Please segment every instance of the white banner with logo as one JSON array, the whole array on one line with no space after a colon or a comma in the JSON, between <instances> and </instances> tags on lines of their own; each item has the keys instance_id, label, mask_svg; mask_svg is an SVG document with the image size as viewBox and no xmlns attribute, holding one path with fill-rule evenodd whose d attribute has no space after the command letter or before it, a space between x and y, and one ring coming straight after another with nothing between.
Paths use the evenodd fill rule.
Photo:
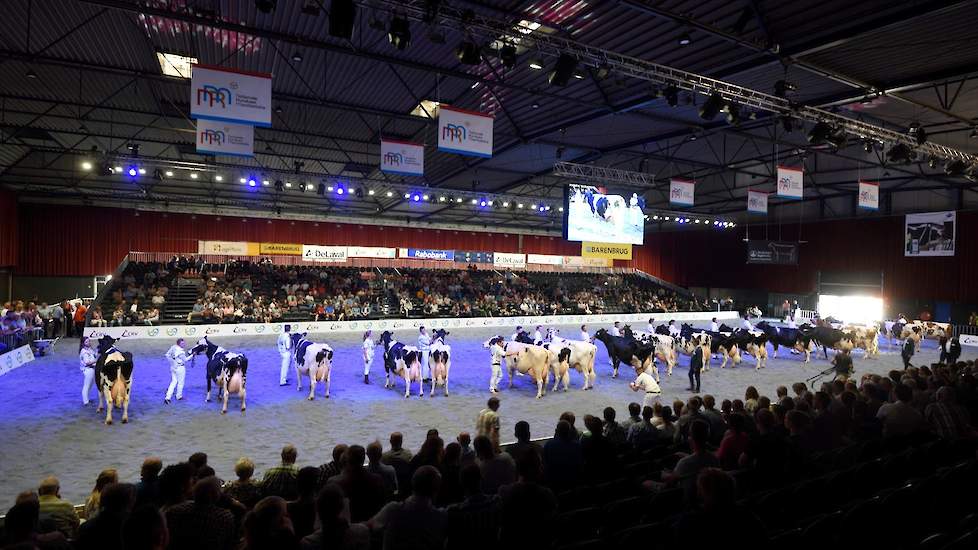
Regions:
<instances>
[{"instance_id":1,"label":"white banner with logo","mask_svg":"<svg viewBox=\"0 0 978 550\"><path fill-rule=\"evenodd\" d=\"M254 255L258 253L258 248L257 243L226 241L212 241L200 240L198 243L198 254L217 255Z\"/></svg>"},{"instance_id":2,"label":"white banner with logo","mask_svg":"<svg viewBox=\"0 0 978 550\"><path fill-rule=\"evenodd\" d=\"M438 149L442 151L489 158L492 154L493 148L493 127L494 119L490 116L478 112L462 110L444 105L440 105L439 109L438 122Z\"/></svg>"},{"instance_id":3,"label":"white banner with logo","mask_svg":"<svg viewBox=\"0 0 978 550\"><path fill-rule=\"evenodd\" d=\"M795 199L803 199L803 171L799 169L779 166L777 170L777 196L782 198Z\"/></svg>"},{"instance_id":4,"label":"white banner with logo","mask_svg":"<svg viewBox=\"0 0 978 550\"><path fill-rule=\"evenodd\" d=\"M546 265L562 265L564 257L557 255L527 254L527 263L531 264Z\"/></svg>"},{"instance_id":5,"label":"white banner with logo","mask_svg":"<svg viewBox=\"0 0 978 550\"><path fill-rule=\"evenodd\" d=\"M613 260L604 258L587 258L579 256L563 256L563 265L571 267L609 267L613 266Z\"/></svg>"},{"instance_id":6,"label":"white banner with logo","mask_svg":"<svg viewBox=\"0 0 978 550\"><path fill-rule=\"evenodd\" d=\"M525 268L527 262L525 254L519 253L510 253L494 252L493 259L493 264L495 267L510 268Z\"/></svg>"},{"instance_id":7,"label":"white banner with logo","mask_svg":"<svg viewBox=\"0 0 978 550\"><path fill-rule=\"evenodd\" d=\"M270 127L272 108L271 75L259 73L242 72L213 66L193 65L191 80L191 118L206 119Z\"/></svg>"},{"instance_id":8,"label":"white banner with logo","mask_svg":"<svg viewBox=\"0 0 978 550\"><path fill-rule=\"evenodd\" d=\"M416 337L418 328L423 325L429 329L447 328L486 328L510 330L517 325L528 326L541 325L548 326L589 324L592 332L602 326L609 326L616 321L623 323L646 323L649 317L665 317L663 313L639 313L633 314L573 315L508 317L446 318L363 320L335 322L250 323L211 325L180 325L129 327L89 327L83 330L86 337L98 339L105 335L121 340L185 338L191 340L208 336L212 338L238 336L278 335L283 331L284 325L289 324L293 332L299 331L315 334L355 333L370 329L375 331L407 331L412 337ZM678 322L705 321L715 317L720 321L737 319L739 315L737 311L708 312L677 312L668 314L668 318ZM275 346L270 339L269 346Z\"/></svg>"},{"instance_id":9,"label":"white banner with logo","mask_svg":"<svg viewBox=\"0 0 978 550\"><path fill-rule=\"evenodd\" d=\"M694 201L695 183L691 181L679 179L670 179L670 188L669 201L671 204L683 206L694 206Z\"/></svg>"},{"instance_id":10,"label":"white banner with logo","mask_svg":"<svg viewBox=\"0 0 978 550\"><path fill-rule=\"evenodd\" d=\"M250 157L254 155L254 126L204 119L198 119L197 123L196 138L196 151L201 152L228 155Z\"/></svg>"},{"instance_id":11,"label":"white banner with logo","mask_svg":"<svg viewBox=\"0 0 978 550\"><path fill-rule=\"evenodd\" d=\"M747 210L751 213L762 214L766 215L768 212L768 193L750 190L749 189L747 196Z\"/></svg>"},{"instance_id":12,"label":"white banner with logo","mask_svg":"<svg viewBox=\"0 0 978 550\"><path fill-rule=\"evenodd\" d=\"M350 258L370 258L391 259L395 258L397 249L393 248L373 247L349 246L347 249L347 256Z\"/></svg>"},{"instance_id":13,"label":"white banner with logo","mask_svg":"<svg viewBox=\"0 0 978 550\"><path fill-rule=\"evenodd\" d=\"M965 334L961 334L958 338L961 345L966 346L978 347L978 335Z\"/></svg>"},{"instance_id":14,"label":"white banner with logo","mask_svg":"<svg viewBox=\"0 0 978 550\"><path fill-rule=\"evenodd\" d=\"M858 183L858 200L857 204L859 208L870 210L879 210L879 183L860 181Z\"/></svg>"},{"instance_id":15,"label":"white banner with logo","mask_svg":"<svg viewBox=\"0 0 978 550\"><path fill-rule=\"evenodd\" d=\"M424 174L424 145L404 141L388 140L381 140L381 159L380 168L383 172L395 174L420 176Z\"/></svg>"},{"instance_id":16,"label":"white banner with logo","mask_svg":"<svg viewBox=\"0 0 978 550\"><path fill-rule=\"evenodd\" d=\"M30 345L23 345L0 356L0 377L34 360L35 357L31 349Z\"/></svg>"},{"instance_id":17,"label":"white banner with logo","mask_svg":"<svg viewBox=\"0 0 978 550\"><path fill-rule=\"evenodd\" d=\"M302 257L303 261L321 262L345 262L347 259L347 247L343 246L330 246L308 245L302 245Z\"/></svg>"},{"instance_id":18,"label":"white banner with logo","mask_svg":"<svg viewBox=\"0 0 978 550\"><path fill-rule=\"evenodd\" d=\"M956 211L943 211L926 213L907 214L905 220L905 256L912 257L941 256L955 256L956 228Z\"/></svg>"}]
</instances>

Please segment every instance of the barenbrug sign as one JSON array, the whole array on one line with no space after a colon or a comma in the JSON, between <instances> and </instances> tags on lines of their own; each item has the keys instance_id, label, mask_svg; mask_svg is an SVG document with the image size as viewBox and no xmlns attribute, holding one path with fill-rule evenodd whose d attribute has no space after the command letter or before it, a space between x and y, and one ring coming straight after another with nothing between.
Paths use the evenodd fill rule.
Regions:
<instances>
[{"instance_id":1,"label":"barenbrug sign","mask_svg":"<svg viewBox=\"0 0 978 550\"><path fill-rule=\"evenodd\" d=\"M764 240L752 240L748 241L747 252L747 264L754 264L783 265L798 265L799 247L797 242L772 241Z\"/></svg>"}]
</instances>

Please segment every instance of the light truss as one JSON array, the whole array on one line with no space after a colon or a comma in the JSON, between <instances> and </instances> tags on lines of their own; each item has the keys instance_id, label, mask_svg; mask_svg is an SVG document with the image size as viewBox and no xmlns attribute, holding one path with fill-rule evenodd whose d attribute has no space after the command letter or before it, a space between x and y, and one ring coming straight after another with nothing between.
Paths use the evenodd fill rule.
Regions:
<instances>
[{"instance_id":1,"label":"light truss","mask_svg":"<svg viewBox=\"0 0 978 550\"><path fill-rule=\"evenodd\" d=\"M433 13L430 8L431 2L424 0L362 0L359 4L371 8L378 8L413 20L440 24L457 30L466 35L476 35L515 44L548 56L569 55L577 59L579 63L597 70L611 70L617 74L706 95L716 92L726 101L761 110L814 123L824 122L840 127L853 136L890 144L903 143L926 155L947 159L959 159L970 164L978 164L978 156L947 146L928 141L918 146L907 134L814 107L795 105L787 99L705 76L584 44L552 34L519 31L514 22L495 19L478 14L471 10L450 5L443 1L438 4L437 12Z\"/></svg>"},{"instance_id":2,"label":"light truss","mask_svg":"<svg viewBox=\"0 0 978 550\"><path fill-rule=\"evenodd\" d=\"M623 186L637 187L644 190L652 187L654 183L654 177L650 174L606 167L559 161L554 164L554 175L597 184L615 184Z\"/></svg>"}]
</instances>

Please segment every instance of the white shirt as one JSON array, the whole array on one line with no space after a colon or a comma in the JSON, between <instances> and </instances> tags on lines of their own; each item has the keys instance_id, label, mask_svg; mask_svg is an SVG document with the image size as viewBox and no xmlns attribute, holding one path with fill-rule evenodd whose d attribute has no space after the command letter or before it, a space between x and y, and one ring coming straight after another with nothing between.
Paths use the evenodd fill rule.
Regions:
<instances>
[{"instance_id":1,"label":"white shirt","mask_svg":"<svg viewBox=\"0 0 978 550\"><path fill-rule=\"evenodd\" d=\"M797 324L794 320L794 319L789 318L786 322L788 328L793 328L791 329L797 328Z\"/></svg>"},{"instance_id":2,"label":"white shirt","mask_svg":"<svg viewBox=\"0 0 978 550\"><path fill-rule=\"evenodd\" d=\"M491 355L491 360L493 365L501 365L502 360L504 356L505 352L501 345L497 344L493 344L490 349Z\"/></svg>"},{"instance_id":3,"label":"white shirt","mask_svg":"<svg viewBox=\"0 0 978 550\"><path fill-rule=\"evenodd\" d=\"M591 338L587 331L582 330L580 334L582 342L583 341L588 342L592 339Z\"/></svg>"},{"instance_id":4,"label":"white shirt","mask_svg":"<svg viewBox=\"0 0 978 550\"><path fill-rule=\"evenodd\" d=\"M651 333L649 334L654 334L655 332L655 325L652 323L648 323L647 328L647 332Z\"/></svg>"},{"instance_id":5,"label":"white shirt","mask_svg":"<svg viewBox=\"0 0 978 550\"><path fill-rule=\"evenodd\" d=\"M639 374L634 383L638 387L646 392L661 393L661 390L658 384L652 376L644 371Z\"/></svg>"},{"instance_id":6,"label":"white shirt","mask_svg":"<svg viewBox=\"0 0 978 550\"><path fill-rule=\"evenodd\" d=\"M536 330L534 334L534 342L539 342L543 341L543 337L541 332L540 330Z\"/></svg>"},{"instance_id":7,"label":"white shirt","mask_svg":"<svg viewBox=\"0 0 978 550\"><path fill-rule=\"evenodd\" d=\"M165 355L170 364L171 368L183 366L186 360L190 358L190 355L182 348L174 343L168 350Z\"/></svg>"},{"instance_id":8,"label":"white shirt","mask_svg":"<svg viewBox=\"0 0 978 550\"><path fill-rule=\"evenodd\" d=\"M748 319L744 319L742 324L745 329L749 331L753 331L753 326Z\"/></svg>"},{"instance_id":9,"label":"white shirt","mask_svg":"<svg viewBox=\"0 0 978 550\"><path fill-rule=\"evenodd\" d=\"M719 325L718 323L714 321L715 322L711 322L711 331L714 332L719 332Z\"/></svg>"},{"instance_id":10,"label":"white shirt","mask_svg":"<svg viewBox=\"0 0 978 550\"><path fill-rule=\"evenodd\" d=\"M901 316L898 320L899 323L906 324L908 323L907 319Z\"/></svg>"},{"instance_id":11,"label":"white shirt","mask_svg":"<svg viewBox=\"0 0 978 550\"><path fill-rule=\"evenodd\" d=\"M428 351L431 343L430 337L426 334L419 334L418 341L418 346L420 351Z\"/></svg>"},{"instance_id":12,"label":"white shirt","mask_svg":"<svg viewBox=\"0 0 978 550\"><path fill-rule=\"evenodd\" d=\"M674 323L669 325L668 329L671 336L677 336L680 334L680 330Z\"/></svg>"},{"instance_id":13,"label":"white shirt","mask_svg":"<svg viewBox=\"0 0 978 550\"><path fill-rule=\"evenodd\" d=\"M292 346L292 343L290 334L286 332L282 332L279 336L277 340L277 348L279 353L283 355L288 354L288 353Z\"/></svg>"},{"instance_id":14,"label":"white shirt","mask_svg":"<svg viewBox=\"0 0 978 550\"><path fill-rule=\"evenodd\" d=\"M612 336L621 336L621 334L619 328L615 326L612 326L609 332Z\"/></svg>"},{"instance_id":15,"label":"white shirt","mask_svg":"<svg viewBox=\"0 0 978 550\"><path fill-rule=\"evenodd\" d=\"M372 338L366 338L363 342L362 347L364 355L365 361L372 361L374 354L375 343Z\"/></svg>"},{"instance_id":16,"label":"white shirt","mask_svg":"<svg viewBox=\"0 0 978 550\"><path fill-rule=\"evenodd\" d=\"M88 347L84 347L80 350L79 357L79 363L81 367L94 367L97 360L96 355L94 350Z\"/></svg>"},{"instance_id":17,"label":"white shirt","mask_svg":"<svg viewBox=\"0 0 978 550\"><path fill-rule=\"evenodd\" d=\"M517 341L518 335L519 335L519 331L516 332L515 331L511 337L511 341Z\"/></svg>"}]
</instances>

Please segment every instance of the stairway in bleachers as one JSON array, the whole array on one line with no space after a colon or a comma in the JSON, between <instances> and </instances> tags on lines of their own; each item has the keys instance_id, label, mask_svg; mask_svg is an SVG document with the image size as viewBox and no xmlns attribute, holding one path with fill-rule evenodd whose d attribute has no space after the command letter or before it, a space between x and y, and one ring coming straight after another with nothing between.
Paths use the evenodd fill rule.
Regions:
<instances>
[{"instance_id":1,"label":"stairway in bleachers","mask_svg":"<svg viewBox=\"0 0 978 550\"><path fill-rule=\"evenodd\" d=\"M187 317L198 297L198 286L191 284L185 284L183 285L174 285L170 287L167 297L167 301L161 313L161 324L186 324Z\"/></svg>"}]
</instances>

